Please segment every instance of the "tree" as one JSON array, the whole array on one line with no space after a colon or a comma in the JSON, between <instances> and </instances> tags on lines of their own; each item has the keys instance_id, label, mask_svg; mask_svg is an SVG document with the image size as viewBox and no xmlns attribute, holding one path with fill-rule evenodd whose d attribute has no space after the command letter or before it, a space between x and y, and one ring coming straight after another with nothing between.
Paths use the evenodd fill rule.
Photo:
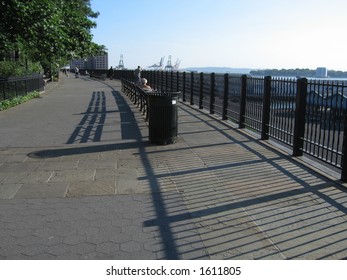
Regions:
<instances>
[{"instance_id":1,"label":"tree","mask_svg":"<svg viewBox=\"0 0 347 280\"><path fill-rule=\"evenodd\" d=\"M89 31L97 25L92 19L96 18L99 14L92 11L90 4L90 0L34 0L30 1L24 0L0 0L0 9L2 17L0 24L0 55L3 59L9 51L15 52L14 58L18 60L19 54L32 61L39 61L46 72L63 64L75 57L83 57L88 56L98 51L102 47L92 42L93 37Z\"/></svg>"}]
</instances>

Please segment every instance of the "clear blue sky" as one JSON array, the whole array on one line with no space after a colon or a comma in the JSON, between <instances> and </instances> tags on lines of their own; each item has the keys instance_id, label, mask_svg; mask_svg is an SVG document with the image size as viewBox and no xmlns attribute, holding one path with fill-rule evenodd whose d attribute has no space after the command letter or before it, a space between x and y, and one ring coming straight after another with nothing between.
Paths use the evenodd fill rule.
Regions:
<instances>
[{"instance_id":1,"label":"clear blue sky","mask_svg":"<svg viewBox=\"0 0 347 280\"><path fill-rule=\"evenodd\" d=\"M96 20L97 26L92 32L96 43L105 45L109 52L109 66L118 66L120 54L124 56L125 67L134 68L138 65L145 67L158 62L163 55L167 61L168 54L172 56L173 64L178 57L181 61L180 68L210 66L240 68L307 68L326 67L330 69L347 71L347 0L331 0L327 1L317 0L234 0L91 0L93 10L101 13Z\"/></svg>"}]
</instances>

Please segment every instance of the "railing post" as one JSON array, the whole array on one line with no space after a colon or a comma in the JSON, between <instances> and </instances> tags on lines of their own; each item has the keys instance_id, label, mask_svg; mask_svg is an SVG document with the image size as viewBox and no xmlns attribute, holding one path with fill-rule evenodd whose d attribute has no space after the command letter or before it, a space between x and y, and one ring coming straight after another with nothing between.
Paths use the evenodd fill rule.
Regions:
<instances>
[{"instance_id":1,"label":"railing post","mask_svg":"<svg viewBox=\"0 0 347 280\"><path fill-rule=\"evenodd\" d=\"M150 69L148 72L149 85L153 88L154 88L153 77L152 76L152 72Z\"/></svg>"},{"instance_id":2,"label":"railing post","mask_svg":"<svg viewBox=\"0 0 347 280\"><path fill-rule=\"evenodd\" d=\"M156 90L157 86L156 83L155 70L152 70L151 73L151 78L153 85L153 86Z\"/></svg>"},{"instance_id":3,"label":"railing post","mask_svg":"<svg viewBox=\"0 0 347 280\"><path fill-rule=\"evenodd\" d=\"M18 94L17 81L17 79L16 77L14 83L15 81L15 95L17 98Z\"/></svg>"},{"instance_id":4,"label":"railing post","mask_svg":"<svg viewBox=\"0 0 347 280\"><path fill-rule=\"evenodd\" d=\"M176 91L179 92L179 73L180 72L176 71Z\"/></svg>"},{"instance_id":5,"label":"railing post","mask_svg":"<svg viewBox=\"0 0 347 280\"><path fill-rule=\"evenodd\" d=\"M227 120L227 111L228 103L229 85L229 78L228 74L225 74L224 77L224 87L223 102L222 119L223 120Z\"/></svg>"},{"instance_id":6,"label":"railing post","mask_svg":"<svg viewBox=\"0 0 347 280\"><path fill-rule=\"evenodd\" d=\"M156 72L156 78L157 90L161 90L160 85L161 85L160 82L161 73L158 69Z\"/></svg>"},{"instance_id":7,"label":"railing post","mask_svg":"<svg viewBox=\"0 0 347 280\"><path fill-rule=\"evenodd\" d=\"M183 95L182 100L183 98L183 102L186 102L185 87L186 89L186 72L183 72L183 83L182 87Z\"/></svg>"},{"instance_id":8,"label":"railing post","mask_svg":"<svg viewBox=\"0 0 347 280\"><path fill-rule=\"evenodd\" d=\"M306 109L307 87L307 80L306 78L302 78L297 80L297 85L296 106L295 111L294 128L293 147L293 151L292 155L295 156L302 156L303 152L302 153L303 145L303 139L305 131L305 117Z\"/></svg>"},{"instance_id":9,"label":"railing post","mask_svg":"<svg viewBox=\"0 0 347 280\"><path fill-rule=\"evenodd\" d=\"M239 123L239 128L245 128L245 116L246 100L247 82L247 75L242 75L241 78L241 87L240 104Z\"/></svg>"},{"instance_id":10,"label":"railing post","mask_svg":"<svg viewBox=\"0 0 347 280\"><path fill-rule=\"evenodd\" d=\"M210 114L214 114L215 97L215 73L211 73L210 78L210 84L211 88L210 89Z\"/></svg>"},{"instance_id":11,"label":"railing post","mask_svg":"<svg viewBox=\"0 0 347 280\"><path fill-rule=\"evenodd\" d=\"M268 76L264 77L264 90L263 103L262 120L261 139L262 140L268 140L269 138L269 130L270 112L270 108L271 88L271 76Z\"/></svg>"},{"instance_id":12,"label":"railing post","mask_svg":"<svg viewBox=\"0 0 347 280\"><path fill-rule=\"evenodd\" d=\"M167 70L165 73L165 91L168 91L168 76L169 72Z\"/></svg>"},{"instance_id":13,"label":"railing post","mask_svg":"<svg viewBox=\"0 0 347 280\"><path fill-rule=\"evenodd\" d=\"M27 78L28 80L28 76L26 76L24 81L25 83L25 95L29 94L28 93L28 83L27 85L28 81Z\"/></svg>"},{"instance_id":14,"label":"railing post","mask_svg":"<svg viewBox=\"0 0 347 280\"><path fill-rule=\"evenodd\" d=\"M150 74L151 78L151 86L154 90L156 88L155 79L155 73L154 75L155 71L151 70Z\"/></svg>"},{"instance_id":15,"label":"railing post","mask_svg":"<svg viewBox=\"0 0 347 280\"><path fill-rule=\"evenodd\" d=\"M161 90L163 93L164 89L164 71L161 71L161 77L160 81L161 85Z\"/></svg>"},{"instance_id":16,"label":"railing post","mask_svg":"<svg viewBox=\"0 0 347 280\"><path fill-rule=\"evenodd\" d=\"M194 91L194 74L195 73L191 72L191 81L190 96L190 104L193 105L194 105L194 101L193 97Z\"/></svg>"},{"instance_id":17,"label":"railing post","mask_svg":"<svg viewBox=\"0 0 347 280\"><path fill-rule=\"evenodd\" d=\"M344 109L344 125L343 144L342 149L341 168L341 176L340 180L343 182L346 182L347 180L347 113Z\"/></svg>"},{"instance_id":18,"label":"railing post","mask_svg":"<svg viewBox=\"0 0 347 280\"><path fill-rule=\"evenodd\" d=\"M5 91L5 81L3 81L2 86L2 92L3 100L7 99L6 98Z\"/></svg>"},{"instance_id":19,"label":"railing post","mask_svg":"<svg viewBox=\"0 0 347 280\"><path fill-rule=\"evenodd\" d=\"M203 109L203 83L204 75L202 71L200 74L199 89L199 109Z\"/></svg>"}]
</instances>

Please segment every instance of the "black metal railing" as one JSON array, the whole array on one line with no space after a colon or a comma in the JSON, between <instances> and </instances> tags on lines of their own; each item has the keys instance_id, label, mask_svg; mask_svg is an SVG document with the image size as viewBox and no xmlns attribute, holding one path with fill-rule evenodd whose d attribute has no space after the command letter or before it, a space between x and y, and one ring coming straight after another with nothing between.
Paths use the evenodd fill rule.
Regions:
<instances>
[{"instance_id":1,"label":"black metal railing","mask_svg":"<svg viewBox=\"0 0 347 280\"><path fill-rule=\"evenodd\" d=\"M239 128L248 128L259 133L262 140L273 139L291 147L293 156L308 155L341 170L341 181L347 181L347 136L344 140L347 130L347 83L342 81L330 81L301 78L255 77L244 75L215 74L160 71L143 71L142 76L147 78L150 85L154 88L167 91L171 90L181 91L183 101L207 110L212 114L220 115L223 120L229 120L237 124ZM134 80L133 70L123 70L114 72L115 78L124 78L128 80Z\"/></svg>"},{"instance_id":2,"label":"black metal railing","mask_svg":"<svg viewBox=\"0 0 347 280\"><path fill-rule=\"evenodd\" d=\"M144 91L133 83L133 82L123 78L121 79L122 85L122 92L124 92L135 105L137 105L140 111L144 116L146 121L147 119L148 121L148 96L145 91Z\"/></svg>"},{"instance_id":3,"label":"black metal railing","mask_svg":"<svg viewBox=\"0 0 347 280\"><path fill-rule=\"evenodd\" d=\"M4 79L0 79L0 101L11 99L16 98L14 97L22 96L34 91L43 91L44 87L44 82L43 75L37 74L33 74L35 75L31 75L16 77L11 77Z\"/></svg>"}]
</instances>

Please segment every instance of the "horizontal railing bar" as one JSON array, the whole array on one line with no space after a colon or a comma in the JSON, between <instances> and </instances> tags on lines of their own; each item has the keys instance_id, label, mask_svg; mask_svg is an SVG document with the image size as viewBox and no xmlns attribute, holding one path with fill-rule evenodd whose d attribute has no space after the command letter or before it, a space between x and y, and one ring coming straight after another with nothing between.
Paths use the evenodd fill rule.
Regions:
<instances>
[{"instance_id":1,"label":"horizontal railing bar","mask_svg":"<svg viewBox=\"0 0 347 280\"><path fill-rule=\"evenodd\" d=\"M341 179L347 181L347 139L345 140L344 134L347 129L347 94L347 83L339 81L270 77L254 77L247 75L212 73L198 73L180 72L150 71L145 70L142 74L153 88L161 89L174 87L182 92L182 100L221 116L224 120L231 120L241 128L250 127L265 139L274 139L292 147L294 156L300 156L304 153L341 169ZM133 70L115 70L115 76L133 80ZM319 149L324 151L324 156L316 155L315 149ZM265 91L268 95L267 100L264 104ZM317 126L311 120L321 123ZM329 160L329 158L336 158L336 160Z\"/></svg>"}]
</instances>

